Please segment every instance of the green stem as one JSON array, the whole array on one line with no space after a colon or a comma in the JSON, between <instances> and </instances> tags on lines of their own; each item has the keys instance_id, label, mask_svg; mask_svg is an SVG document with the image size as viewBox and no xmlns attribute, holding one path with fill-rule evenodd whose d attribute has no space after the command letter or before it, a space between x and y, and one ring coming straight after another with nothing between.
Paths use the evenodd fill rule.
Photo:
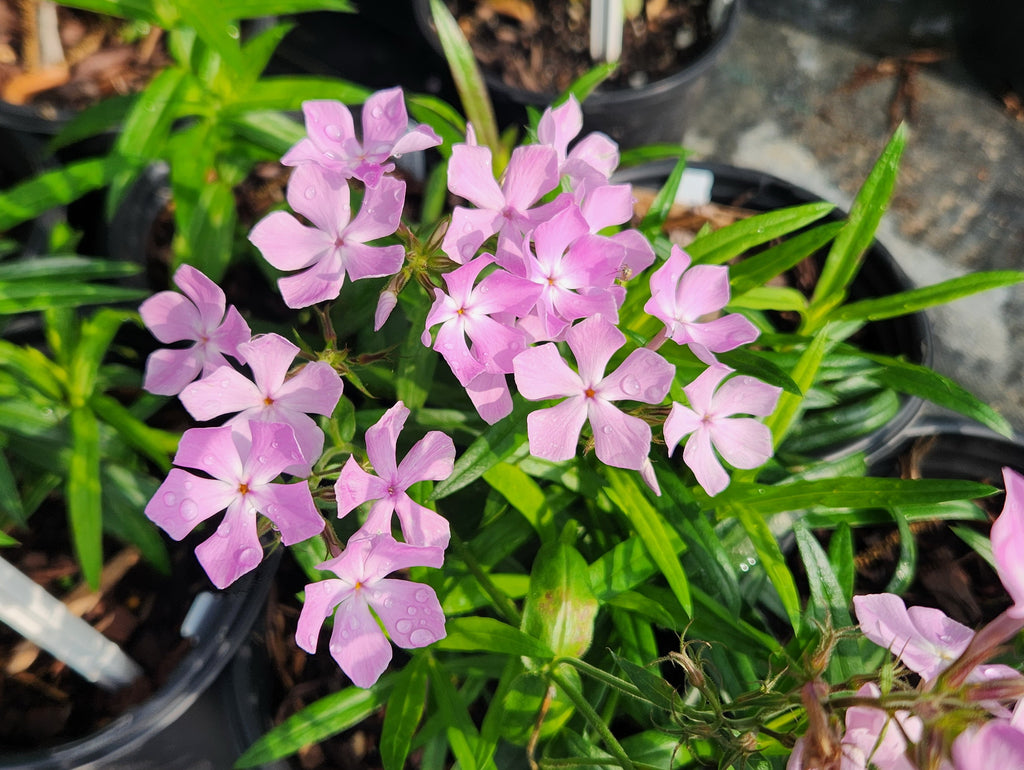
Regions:
<instances>
[{"instance_id":1,"label":"green stem","mask_svg":"<svg viewBox=\"0 0 1024 770\"><path fill-rule=\"evenodd\" d=\"M581 692L579 692L571 682L556 671L551 671L548 675L551 681L558 685L574 705L579 712L591 725L600 736L619 766L626 770L636 770L634 765L625 751L607 726Z\"/></svg>"},{"instance_id":2,"label":"green stem","mask_svg":"<svg viewBox=\"0 0 1024 770\"><path fill-rule=\"evenodd\" d=\"M508 596L495 585L486 571L479 563L469 547L453 532L451 536L451 543L455 546L457 554L463 561L470 572L491 600L495 608L503 617L505 621L517 628L521 625L522 617L515 605Z\"/></svg>"},{"instance_id":3,"label":"green stem","mask_svg":"<svg viewBox=\"0 0 1024 770\"><path fill-rule=\"evenodd\" d=\"M640 700L646 700L641 691L634 685L577 658L571 657L559 657L553 661L555 665L564 663L572 666L581 672L617 690Z\"/></svg>"}]
</instances>

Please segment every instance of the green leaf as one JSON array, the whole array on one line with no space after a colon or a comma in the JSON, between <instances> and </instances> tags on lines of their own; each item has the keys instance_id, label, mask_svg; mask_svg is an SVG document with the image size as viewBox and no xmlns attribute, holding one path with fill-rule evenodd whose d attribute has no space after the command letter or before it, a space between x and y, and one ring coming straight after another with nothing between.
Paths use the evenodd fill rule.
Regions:
<instances>
[{"instance_id":1,"label":"green leaf","mask_svg":"<svg viewBox=\"0 0 1024 770\"><path fill-rule=\"evenodd\" d=\"M686 249L695 263L712 264L723 264L754 247L792 233L821 219L834 209L834 205L823 202L814 202L763 213L738 221L718 230L699 235Z\"/></svg>"},{"instance_id":2,"label":"green leaf","mask_svg":"<svg viewBox=\"0 0 1024 770\"><path fill-rule=\"evenodd\" d=\"M900 555L889 583L885 589L887 593L901 594L907 590L915 577L917 561L917 545L916 538L903 511L898 506L893 506L889 510L897 526L900 537Z\"/></svg>"},{"instance_id":3,"label":"green leaf","mask_svg":"<svg viewBox=\"0 0 1024 770\"><path fill-rule=\"evenodd\" d=\"M396 675L394 689L387 703L379 747L384 770L400 770L404 768L411 747L412 739L422 718L426 700L428 676L427 671L428 658L424 656L416 656Z\"/></svg>"},{"instance_id":4,"label":"green leaf","mask_svg":"<svg viewBox=\"0 0 1024 770\"><path fill-rule=\"evenodd\" d=\"M719 514L724 515L741 508L759 516L767 516L779 513L804 510L820 506L828 508L887 508L891 506L921 505L956 500L971 500L996 494L997 489L986 484L971 481L940 479L904 479L864 477L851 477L796 481L792 483L769 486L735 483L714 498Z\"/></svg>"},{"instance_id":5,"label":"green leaf","mask_svg":"<svg viewBox=\"0 0 1024 770\"><path fill-rule=\"evenodd\" d=\"M293 715L254 742L235 763L234 768L246 768L257 767L293 754L303 747L314 744L360 723L386 704L394 686L394 675L385 674L369 689L350 687L324 697Z\"/></svg>"},{"instance_id":6,"label":"green leaf","mask_svg":"<svg viewBox=\"0 0 1024 770\"><path fill-rule=\"evenodd\" d=\"M744 505L736 511L741 524L748 535L762 566L778 594L794 632L799 636L802 626L800 594L796 587L795 580L775 537L763 516L749 506Z\"/></svg>"},{"instance_id":7,"label":"green leaf","mask_svg":"<svg viewBox=\"0 0 1024 770\"><path fill-rule=\"evenodd\" d=\"M339 79L299 75L285 76L264 77L251 85L251 89L225 107L224 118L236 118L246 113L279 110L299 110L304 101L316 99L333 99L348 105L361 105L372 92L368 89L355 83Z\"/></svg>"},{"instance_id":8,"label":"green leaf","mask_svg":"<svg viewBox=\"0 0 1024 770\"><path fill-rule=\"evenodd\" d=\"M100 440L99 425L92 411L86 407L72 409L70 416L71 439L72 443L66 487L67 509L75 551L85 579L94 590L98 587L102 563L102 491L100 479Z\"/></svg>"},{"instance_id":9,"label":"green leaf","mask_svg":"<svg viewBox=\"0 0 1024 770\"><path fill-rule=\"evenodd\" d=\"M825 553L817 541L802 522L794 524L794 532L801 559L806 569L811 597L810 611L821 623L829 619L833 628L842 629L855 626L847 608L847 599ZM838 682L846 681L859 668L852 664L858 656L857 646L852 638L844 637L838 641L834 654L829 662L829 681Z\"/></svg>"},{"instance_id":10,"label":"green leaf","mask_svg":"<svg viewBox=\"0 0 1024 770\"><path fill-rule=\"evenodd\" d=\"M504 158L499 157L503 151L498 134L497 123L487 89L471 48L453 16L442 0L430 0L430 9L440 42L453 77L467 120L473 125L479 144L490 148L494 156L494 163L500 168L504 166Z\"/></svg>"},{"instance_id":11,"label":"green leaf","mask_svg":"<svg viewBox=\"0 0 1024 770\"><path fill-rule=\"evenodd\" d=\"M770 385L782 388L786 392L799 396L801 392L799 387L788 373L772 361L757 352L741 347L734 350L715 354L718 360L742 374L752 376Z\"/></svg>"},{"instance_id":12,"label":"green leaf","mask_svg":"<svg viewBox=\"0 0 1024 770\"><path fill-rule=\"evenodd\" d=\"M606 471L610 486L606 491L609 497L631 523L651 557L667 580L676 598L688 616L693 617L693 606L690 594L689 582L678 558L678 552L684 547L671 528L667 527L657 510L648 502L645 491L640 486L637 475L609 467Z\"/></svg>"},{"instance_id":13,"label":"green leaf","mask_svg":"<svg viewBox=\"0 0 1024 770\"><path fill-rule=\"evenodd\" d=\"M63 283L82 280L120 278L135 275L141 271L140 265L134 263L100 258L92 258L75 255L51 256L13 261L0 264L0 283L47 279L53 279Z\"/></svg>"},{"instance_id":14,"label":"green leaf","mask_svg":"<svg viewBox=\"0 0 1024 770\"><path fill-rule=\"evenodd\" d=\"M219 56L226 66L234 73L243 73L245 70L241 48L238 38L239 32L238 26L221 3L210 3L203 0L175 0L175 8L181 19L179 26L185 26L193 30L200 40Z\"/></svg>"},{"instance_id":15,"label":"green leaf","mask_svg":"<svg viewBox=\"0 0 1024 770\"><path fill-rule=\"evenodd\" d=\"M909 314L931 307L948 303L973 294L1017 284L1024 281L1024 271L991 271L974 273L955 278L936 284L881 297L867 299L847 304L836 310L830 317L837 320L877 321Z\"/></svg>"},{"instance_id":16,"label":"green leaf","mask_svg":"<svg viewBox=\"0 0 1024 770\"><path fill-rule=\"evenodd\" d=\"M278 22L260 31L249 39L243 42L242 51L243 70L239 74L235 81L235 91L241 91L256 82L261 74L270 62L272 57L283 38L295 27L294 23L282 23Z\"/></svg>"},{"instance_id":17,"label":"green leaf","mask_svg":"<svg viewBox=\"0 0 1024 770\"><path fill-rule=\"evenodd\" d=\"M73 408L86 403L93 393L96 386L96 378L103 359L115 335L123 323L135 317L135 313L130 311L121 311L107 308L100 310L81 324L79 339L73 353L70 367L68 389Z\"/></svg>"},{"instance_id":18,"label":"green leaf","mask_svg":"<svg viewBox=\"0 0 1024 770\"><path fill-rule=\"evenodd\" d=\"M491 427L472 443L458 459L450 476L436 485L431 499L436 500L447 496L470 484L496 465L509 457L527 443L526 416L534 406L520 399L515 399L512 413Z\"/></svg>"},{"instance_id":19,"label":"green leaf","mask_svg":"<svg viewBox=\"0 0 1024 770\"><path fill-rule=\"evenodd\" d=\"M842 522L833 532L829 541L828 559L844 597L845 604L849 605L852 600L856 570L855 565L852 529L847 522Z\"/></svg>"},{"instance_id":20,"label":"green leaf","mask_svg":"<svg viewBox=\"0 0 1024 770\"><path fill-rule=\"evenodd\" d=\"M949 378L924 366L886 357L871 355L872 360L885 364L884 368L873 374L874 378L882 384L895 390L925 399L977 421L1008 437L1012 435L1012 426L994 409Z\"/></svg>"},{"instance_id":21,"label":"green leaf","mask_svg":"<svg viewBox=\"0 0 1024 770\"><path fill-rule=\"evenodd\" d=\"M483 474L484 480L504 497L527 521L544 541L551 541L556 534L554 526L554 516L548 505L547 498L539 485L516 465L503 462L492 467Z\"/></svg>"},{"instance_id":22,"label":"green leaf","mask_svg":"<svg viewBox=\"0 0 1024 770\"><path fill-rule=\"evenodd\" d=\"M283 155L286 151L306 135L303 127L289 116L273 111L255 111L231 116L221 115L222 122L236 136L279 156Z\"/></svg>"},{"instance_id":23,"label":"green leaf","mask_svg":"<svg viewBox=\"0 0 1024 770\"><path fill-rule=\"evenodd\" d=\"M121 541L133 544L138 548L144 559L164 575L171 575L170 560L163 535L144 513L145 507L159 487L159 481L136 469L105 462L101 479L103 487L103 530Z\"/></svg>"},{"instance_id":24,"label":"green leaf","mask_svg":"<svg viewBox=\"0 0 1024 770\"><path fill-rule=\"evenodd\" d=\"M827 222L790 238L757 254L746 257L729 266L730 283L733 296L739 296L752 289L764 286L772 279L789 270L813 254L834 238L844 226L844 222Z\"/></svg>"},{"instance_id":25,"label":"green leaf","mask_svg":"<svg viewBox=\"0 0 1024 770\"><path fill-rule=\"evenodd\" d=\"M440 720L444 726L448 741L456 760L463 770L475 770L479 768L493 768L493 761L489 758L480 762L476 754L479 742L479 734L464 703L453 685L450 675L431 656L428 660L428 670L431 687L431 697L435 703Z\"/></svg>"},{"instance_id":26,"label":"green leaf","mask_svg":"<svg viewBox=\"0 0 1024 770\"><path fill-rule=\"evenodd\" d=\"M783 312L794 312L803 314L807 311L808 305L807 299L798 289L782 286L761 286L752 288L741 294L737 294L730 300L729 307L753 310L773 310Z\"/></svg>"},{"instance_id":27,"label":"green leaf","mask_svg":"<svg viewBox=\"0 0 1024 770\"><path fill-rule=\"evenodd\" d=\"M466 120L457 110L446 102L434 96L419 94L410 94L405 97L411 117L420 122L425 123L435 130L442 140L442 144L437 148L445 157L449 156L453 145L464 141L466 132Z\"/></svg>"},{"instance_id":28,"label":"green leaf","mask_svg":"<svg viewBox=\"0 0 1024 770\"><path fill-rule=\"evenodd\" d=\"M356 12L356 6L349 0L217 0L224 14L230 19L250 19L268 16L281 16L297 13L317 11Z\"/></svg>"},{"instance_id":29,"label":"green leaf","mask_svg":"<svg viewBox=\"0 0 1024 770\"><path fill-rule=\"evenodd\" d=\"M685 156L678 160L661 188L656 195L638 228L643 233L650 239L661 231L675 202L686 165Z\"/></svg>"},{"instance_id":30,"label":"green leaf","mask_svg":"<svg viewBox=\"0 0 1024 770\"><path fill-rule=\"evenodd\" d=\"M171 467L171 459L176 452L179 439L177 434L152 428L133 416L131 412L115 399L103 393L94 393L88 400L88 404L98 418L116 430L120 438L128 445L154 462L162 471L167 472Z\"/></svg>"},{"instance_id":31,"label":"green leaf","mask_svg":"<svg viewBox=\"0 0 1024 770\"><path fill-rule=\"evenodd\" d=\"M560 542L542 545L534 560L530 578L530 586L523 609L522 630L528 635L538 639L559 656L570 657L581 657L589 647L593 637L594 622L598 608L598 602L589 585L586 561L575 548Z\"/></svg>"},{"instance_id":32,"label":"green leaf","mask_svg":"<svg viewBox=\"0 0 1024 770\"><path fill-rule=\"evenodd\" d=\"M895 186L898 167L906 142L906 127L900 124L862 186L854 202L846 225L837 236L827 257L812 296L812 306L815 316L809 328L817 328L830 310L840 304L845 298L850 284L858 271L864 255L873 242L878 225L889 203Z\"/></svg>"},{"instance_id":33,"label":"green leaf","mask_svg":"<svg viewBox=\"0 0 1024 770\"><path fill-rule=\"evenodd\" d=\"M680 699L674 688L658 673L635 663L619 655L612 651L613 659L622 670L630 682L635 685L649 703L654 706L670 713L680 704Z\"/></svg>"},{"instance_id":34,"label":"green leaf","mask_svg":"<svg viewBox=\"0 0 1024 770\"><path fill-rule=\"evenodd\" d=\"M825 330L813 338L801 355L792 371L792 378L801 394L808 392L813 384L818 371L831 344ZM785 392L780 395L776 408L772 414L765 418L764 423L772 431L773 445L777 449L798 416L803 400L803 396L790 392Z\"/></svg>"},{"instance_id":35,"label":"green leaf","mask_svg":"<svg viewBox=\"0 0 1024 770\"><path fill-rule=\"evenodd\" d=\"M59 307L71 308L92 305L134 302L147 296L147 291L114 286L78 283L58 283L51 279L36 281L25 280L12 283L0 282L0 315L11 315Z\"/></svg>"},{"instance_id":36,"label":"green leaf","mask_svg":"<svg viewBox=\"0 0 1024 770\"><path fill-rule=\"evenodd\" d=\"M123 162L113 156L74 162L55 170L42 173L3 192L0 196L0 231L6 230L18 224L36 218L50 209L70 203L86 193L104 187L123 167Z\"/></svg>"},{"instance_id":37,"label":"green leaf","mask_svg":"<svg viewBox=\"0 0 1024 770\"><path fill-rule=\"evenodd\" d=\"M528 671L519 674L510 684L503 696L501 706L504 718L500 728L501 737L513 744L524 746L530 741L541 710L546 707L544 719L539 731L539 737L543 739L549 738L559 733L575 711L572 703L560 688L548 682L542 673ZM573 669L564 664L557 667L566 679L579 686L581 682L579 674Z\"/></svg>"},{"instance_id":38,"label":"green leaf","mask_svg":"<svg viewBox=\"0 0 1024 770\"><path fill-rule=\"evenodd\" d=\"M859 398L833 405L823 409L805 412L786 438L782 445L783 451L801 454L809 454L839 447L882 428L891 421L899 411L902 402L899 396L891 390L877 390Z\"/></svg>"},{"instance_id":39,"label":"green leaf","mask_svg":"<svg viewBox=\"0 0 1024 770\"><path fill-rule=\"evenodd\" d=\"M407 308L410 328L401 348L395 384L397 398L414 412L424 406L432 385L438 357L432 349L422 344L420 336L424 328L429 306L425 303L419 303L413 308Z\"/></svg>"},{"instance_id":40,"label":"green leaf","mask_svg":"<svg viewBox=\"0 0 1024 770\"><path fill-rule=\"evenodd\" d=\"M76 113L61 129L48 145L48 149L52 151L69 146L77 142L118 129L125 119L134 103L134 95L126 94L109 96L91 106Z\"/></svg>"},{"instance_id":41,"label":"green leaf","mask_svg":"<svg viewBox=\"0 0 1024 770\"><path fill-rule=\"evenodd\" d=\"M176 265L186 261L215 281L219 281L224 274L231 258L237 218L237 206L231 185L224 182L216 182L202 187L197 206L191 211L191 221L178 223L178 233L187 232L187 253L175 255ZM178 207L176 214L182 210Z\"/></svg>"},{"instance_id":42,"label":"green leaf","mask_svg":"<svg viewBox=\"0 0 1024 770\"><path fill-rule=\"evenodd\" d=\"M540 660L550 660L555 656L553 651L542 641L514 627L495 619L486 617L463 617L446 620L446 637L435 643L434 649L465 652L493 652L498 651L511 656L527 657Z\"/></svg>"},{"instance_id":43,"label":"green leaf","mask_svg":"<svg viewBox=\"0 0 1024 770\"><path fill-rule=\"evenodd\" d=\"M4 437L0 434L0 515L17 524L24 524L26 520L26 513L14 474L3 449Z\"/></svg>"},{"instance_id":44,"label":"green leaf","mask_svg":"<svg viewBox=\"0 0 1024 770\"><path fill-rule=\"evenodd\" d=\"M614 73L618 66L618 62L609 62L595 65L577 79L561 94L552 102L552 106L558 106L567 101L570 95L574 96L580 103L584 102L589 95Z\"/></svg>"},{"instance_id":45,"label":"green leaf","mask_svg":"<svg viewBox=\"0 0 1024 770\"><path fill-rule=\"evenodd\" d=\"M10 547L19 545L19 541L18 541L4 532L0 531L0 547Z\"/></svg>"}]
</instances>

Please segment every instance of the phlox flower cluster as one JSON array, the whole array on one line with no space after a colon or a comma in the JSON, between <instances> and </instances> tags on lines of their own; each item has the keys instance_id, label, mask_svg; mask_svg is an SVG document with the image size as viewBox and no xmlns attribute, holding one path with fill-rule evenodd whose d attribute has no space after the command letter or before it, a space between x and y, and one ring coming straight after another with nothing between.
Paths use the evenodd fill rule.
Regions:
<instances>
[{"instance_id":1,"label":"phlox flower cluster","mask_svg":"<svg viewBox=\"0 0 1024 770\"><path fill-rule=\"evenodd\" d=\"M1024 627L1024 584L1020 556L1021 534L1024 530L1024 476L1006 467L1002 470L1006 494L1003 510L991 529L991 538L996 571L1014 604L1007 611L976 632L931 607L907 606L899 596L890 593L855 596L853 600L860 629L867 638L892 652L906 668L919 676L922 700L932 691L943 692L966 684L968 696L990 717L944 739L949 752L929 759L938 770L1004 770L1024 766L1024 677L1015 668L987 662L1004 643ZM843 770L917 770L918 744L942 746L944 741L927 741L922 717L904 709L891 713L879 704L847 708L839 765ZM787 766L788 770L821 770L825 758L811 757L805 738L799 739ZM856 693L868 701L878 700L882 693L875 683L867 683Z\"/></svg>"},{"instance_id":2,"label":"phlox flower cluster","mask_svg":"<svg viewBox=\"0 0 1024 770\"><path fill-rule=\"evenodd\" d=\"M646 347L631 346L613 367L628 338L617 326L627 286L655 262L654 250L643 234L628 228L633 202L631 187L610 181L619 159L616 144L597 133L572 144L583 125L580 106L573 98L541 117L535 143L516 147L501 178L494 178L491 149L478 145L470 126L465 141L450 148L448 190L469 204L455 207L439 242L450 269L417 277L433 291L421 341L442 356L484 421L493 424L513 411L510 375L521 398L542 403L527 417L530 453L555 462L575 457L586 424L599 462L636 471L658 492L650 451L659 422L670 448L686 440L683 459L709 494L718 494L729 482L720 458L739 468L757 467L773 452L769 430L753 418L771 413L780 390L719 364L715 356L755 340L758 330L744 317L723 312L730 298L726 268L696 265L678 248L651 274L648 311L666 326ZM300 647L315 652L322 624L333 614L330 651L355 684L369 687L387 666L392 652L381 628L401 647L420 647L445 636L444 617L432 588L387 576L399 569L440 566L450 534L446 519L412 499L407 490L417 482L442 480L452 473L456 448L443 432L428 432L399 462L395 448L410 411L398 401L365 433L366 463L349 456L333 488L339 518L363 509L365 520L343 548L334 542L314 501L324 469L315 472L325 444L318 418L330 418L343 392L342 378L327 360L317 360L277 334L254 335L218 287L195 269L182 266L173 279L182 292L161 292L142 305L143 320L162 343L192 342L191 347L157 350L147 364L146 386L155 393L178 396L193 419L223 424L190 429L182 438L174 467L147 507L147 514L177 540L222 510L225 514L214 532L196 551L215 585L225 586L258 565L269 531L288 545L320 534L331 551L321 567L337 577L308 585L297 636ZM296 309L333 301L347 280L383 278L407 271L404 246L396 237L405 204L405 183L394 175L394 156L435 146L441 141L427 126L411 126L399 88L373 94L363 107L360 133L348 109L335 101L305 103L306 135L281 160L293 168L286 195L291 211L275 211L256 224L248 237L271 265L286 273L277 283L287 305ZM708 369L683 389L689 404L665 403L677 371L657 350L669 341L687 346ZM405 283L392 279L382 292L373 327L385 324Z\"/></svg>"}]
</instances>

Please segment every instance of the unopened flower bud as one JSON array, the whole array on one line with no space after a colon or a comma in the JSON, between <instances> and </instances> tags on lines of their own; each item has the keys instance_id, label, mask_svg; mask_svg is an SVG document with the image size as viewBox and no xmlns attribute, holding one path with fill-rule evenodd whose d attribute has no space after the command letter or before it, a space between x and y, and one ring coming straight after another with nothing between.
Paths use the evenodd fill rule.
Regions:
<instances>
[{"instance_id":1,"label":"unopened flower bud","mask_svg":"<svg viewBox=\"0 0 1024 770\"><path fill-rule=\"evenodd\" d=\"M380 295L376 309L374 319L374 331L379 331L389 317L391 313L397 305L399 295L387 287Z\"/></svg>"}]
</instances>

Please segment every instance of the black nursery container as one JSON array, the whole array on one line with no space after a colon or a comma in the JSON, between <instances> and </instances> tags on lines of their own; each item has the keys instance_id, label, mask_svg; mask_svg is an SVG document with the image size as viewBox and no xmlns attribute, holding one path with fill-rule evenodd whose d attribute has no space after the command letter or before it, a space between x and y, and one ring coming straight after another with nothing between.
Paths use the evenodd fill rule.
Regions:
<instances>
[{"instance_id":1,"label":"black nursery container","mask_svg":"<svg viewBox=\"0 0 1024 770\"><path fill-rule=\"evenodd\" d=\"M681 143L689 117L700 108L708 73L721 58L735 32L740 16L740 0L722 3L725 8L710 44L675 73L636 87L614 88L604 85L598 87L582 104L584 121L583 132L599 131L608 135L624 149L657 143ZM541 110L550 104L559 94L537 92L509 86L495 73L483 69L483 76L492 100L501 127L522 126L528 121L528 107ZM441 51L440 42L432 23L428 0L412 0L413 12L424 37L437 52Z\"/></svg>"},{"instance_id":2,"label":"black nursery container","mask_svg":"<svg viewBox=\"0 0 1024 770\"><path fill-rule=\"evenodd\" d=\"M763 212L819 201L820 197L791 183L766 173L719 163L691 162L688 167L712 174L711 198L714 203ZM820 431L815 431L799 445L784 442L780 450L822 458L834 458L862 451L869 453L881 450L915 418L924 403L921 398L900 395L898 410L884 422L858 438L830 441L829 410L821 409L819 414L805 413L805 420L817 419L822 423ZM931 329L923 312L866 324L857 343L867 351L903 358L911 363L928 366L932 361ZM850 300L882 296L914 288L912 283L886 248L876 240L869 249L850 290ZM675 166L675 161L667 160L619 170L612 181L632 183L634 187L660 189ZM845 219L846 213L835 209L821 221L837 221ZM819 252L813 257L819 260L825 257Z\"/></svg>"}]
</instances>

